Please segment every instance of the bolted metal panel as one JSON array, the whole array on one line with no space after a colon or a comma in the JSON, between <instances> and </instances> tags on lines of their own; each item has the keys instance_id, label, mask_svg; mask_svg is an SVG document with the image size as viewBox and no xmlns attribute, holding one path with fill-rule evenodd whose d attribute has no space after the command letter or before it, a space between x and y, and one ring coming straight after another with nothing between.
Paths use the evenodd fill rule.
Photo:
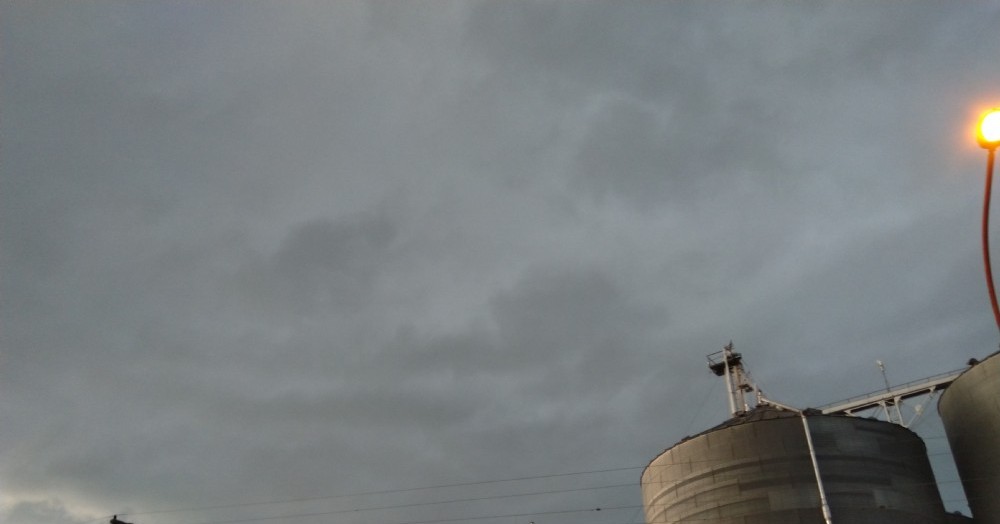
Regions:
<instances>
[{"instance_id":1,"label":"bolted metal panel","mask_svg":"<svg viewBox=\"0 0 1000 524\"><path fill-rule=\"evenodd\" d=\"M819 492L800 415L767 407L758 407L743 417L737 417L716 428L683 441L659 455L644 470L641 483L647 524L697 523L702 524L818 524L823 522ZM841 416L812 415L807 418L833 522L856 524L936 524L945 522L945 513L921 438L907 429L885 422Z\"/></svg>"},{"instance_id":2,"label":"bolted metal panel","mask_svg":"<svg viewBox=\"0 0 1000 524\"><path fill-rule=\"evenodd\" d=\"M938 407L973 517L977 523L1000 524L1000 352L974 365L954 381L941 397Z\"/></svg>"}]
</instances>

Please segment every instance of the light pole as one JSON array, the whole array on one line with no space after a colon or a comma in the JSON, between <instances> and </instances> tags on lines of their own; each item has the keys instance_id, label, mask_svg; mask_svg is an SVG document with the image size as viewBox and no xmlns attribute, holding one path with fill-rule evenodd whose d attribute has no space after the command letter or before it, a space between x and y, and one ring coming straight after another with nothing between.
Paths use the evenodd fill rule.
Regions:
<instances>
[{"instance_id":1,"label":"light pole","mask_svg":"<svg viewBox=\"0 0 1000 524\"><path fill-rule=\"evenodd\" d=\"M982 239L985 274L992 308L996 324L1000 329L1000 310L998 306L991 269L988 232L989 216L994 161L996 149L1000 144L1000 109L991 109L981 118L977 129L977 142L988 151L982 222Z\"/></svg>"}]
</instances>

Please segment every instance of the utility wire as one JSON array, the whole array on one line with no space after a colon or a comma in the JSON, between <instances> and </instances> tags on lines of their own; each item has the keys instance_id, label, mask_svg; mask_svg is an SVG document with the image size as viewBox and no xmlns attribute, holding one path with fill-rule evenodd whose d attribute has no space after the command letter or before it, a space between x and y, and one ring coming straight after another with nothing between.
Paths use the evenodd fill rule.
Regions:
<instances>
[{"instance_id":1,"label":"utility wire","mask_svg":"<svg viewBox=\"0 0 1000 524\"><path fill-rule=\"evenodd\" d=\"M593 508L557 510L523 513L450 518L446 519L438 519L423 521L413 521L401 522L395 524L432 524L478 520L521 517L533 517L549 515L606 511L640 508L643 506L629 505L603 508L599 507ZM331 511L327 512L321 512L249 518L220 521L212 521L202 522L197 524L234 524L291 518L321 516L339 513L343 511Z\"/></svg>"},{"instance_id":2,"label":"utility wire","mask_svg":"<svg viewBox=\"0 0 1000 524\"><path fill-rule=\"evenodd\" d=\"M666 468L678 465L687 465L701 463L724 462L731 460L727 458L707 458L680 462L675 462L603 469L586 471L529 476L405 488L356 492L345 494L275 500L245 502L239 503L189 507L138 512L119 512L117 515L131 517L186 512L204 511L284 504L288 504L366 496L394 494L430 490L524 481L617 472L644 469ZM388 509L397 507L420 506L538 495L624 487L631 485L635 487L638 483L616 484L564 489L456 499L441 501L406 504L398 506L353 509L349 511L369 511L377 509ZM951 454L946 452L928 454L918 453L913 456L937 457ZM111 517L109 515L98 519L94 519L88 522L97 522ZM940 481L936 483L943 484L951 481Z\"/></svg>"},{"instance_id":3,"label":"utility wire","mask_svg":"<svg viewBox=\"0 0 1000 524\"><path fill-rule=\"evenodd\" d=\"M265 505L306 502L353 497L393 494L427 490L461 487L554 478L643 469L644 465L577 472L551 474L458 483L371 491L357 492L345 494L288 499L190 507L126 513L122 512L116 514L130 517L182 512L203 511ZM583 489L599 489L597 488L580 488ZM103 520L103 518L91 521Z\"/></svg>"},{"instance_id":4,"label":"utility wire","mask_svg":"<svg viewBox=\"0 0 1000 524\"><path fill-rule=\"evenodd\" d=\"M425 506L449 504L463 502L473 502L499 499L564 493L584 491L590 491L600 489L608 489L624 487L635 487L635 483L623 484L545 491L467 498L440 501L412 503L378 506L349 509L333 510L321 513L324 515L343 513L357 513L371 511L394 509L409 508ZM282 518L280 517L265 517L268 518Z\"/></svg>"},{"instance_id":5,"label":"utility wire","mask_svg":"<svg viewBox=\"0 0 1000 524\"><path fill-rule=\"evenodd\" d=\"M709 458L697 460L686 460L682 463L672 463L650 464L646 466L632 466L563 473L527 476L488 480L394 489L367 491L344 494L279 500L259 501L229 504L202 506L129 513L120 512L118 515L131 517L184 512L202 511L305 502L343 498L413 492L417 491L461 487L576 476L666 467L682 464L705 463L731 460L724 458ZM588 487L525 492L510 494L452 499L448 500L330 511L319 515L352 512L358 512L455 503L562 493L625 487L637 485L630 483L592 486ZM919 453L914 456L922 455L928 457L945 456L951 453L943 452L927 454ZM960 482L957 480L939 480L935 484L948 484ZM94 519L88 522L96 522L111 517L107 516L100 519ZM282 517L265 517L264 520ZM926 438L945 438L938 436ZM302 516L310 516L313 514L302 514Z\"/></svg>"}]
</instances>

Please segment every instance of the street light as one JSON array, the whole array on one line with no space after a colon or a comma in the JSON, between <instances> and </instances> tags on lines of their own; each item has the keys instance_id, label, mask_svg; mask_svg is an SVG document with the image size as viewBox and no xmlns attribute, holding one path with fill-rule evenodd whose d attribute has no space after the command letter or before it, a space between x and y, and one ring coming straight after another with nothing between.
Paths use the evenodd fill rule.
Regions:
<instances>
[{"instance_id":1,"label":"street light","mask_svg":"<svg viewBox=\"0 0 1000 524\"><path fill-rule=\"evenodd\" d=\"M1000 328L1000 310L998 306L991 269L989 248L988 227L994 160L996 150L1000 144L1000 109L989 110L980 120L977 130L977 142L988 151L982 223L982 241L985 272L992 309L998 328Z\"/></svg>"},{"instance_id":2,"label":"street light","mask_svg":"<svg viewBox=\"0 0 1000 524\"><path fill-rule=\"evenodd\" d=\"M989 150L995 150L1000 144L1000 109L994 108L987 112L981 117L977 131L977 138L981 146Z\"/></svg>"}]
</instances>

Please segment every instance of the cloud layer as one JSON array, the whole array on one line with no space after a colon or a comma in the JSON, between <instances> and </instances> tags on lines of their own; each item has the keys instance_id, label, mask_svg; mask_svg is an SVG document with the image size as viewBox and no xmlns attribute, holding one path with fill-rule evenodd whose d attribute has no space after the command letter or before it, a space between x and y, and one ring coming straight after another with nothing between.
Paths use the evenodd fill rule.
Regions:
<instances>
[{"instance_id":1,"label":"cloud layer","mask_svg":"<svg viewBox=\"0 0 1000 524\"><path fill-rule=\"evenodd\" d=\"M701 359L733 339L768 394L798 406L819 405L880 387L875 358L884 360L895 383L947 371L997 348L979 259L978 227L983 157L968 131L978 111L996 101L995 44L985 37L1000 17L998 5L712 3L462 2L338 3L1 4L0 323L0 515L11 524L96 522L116 512L139 524L199 524L277 517L286 522L416 522L507 515L509 521L639 523L639 469L662 449L726 417L721 389ZM923 426L949 509L965 507L935 415Z\"/></svg>"}]
</instances>

